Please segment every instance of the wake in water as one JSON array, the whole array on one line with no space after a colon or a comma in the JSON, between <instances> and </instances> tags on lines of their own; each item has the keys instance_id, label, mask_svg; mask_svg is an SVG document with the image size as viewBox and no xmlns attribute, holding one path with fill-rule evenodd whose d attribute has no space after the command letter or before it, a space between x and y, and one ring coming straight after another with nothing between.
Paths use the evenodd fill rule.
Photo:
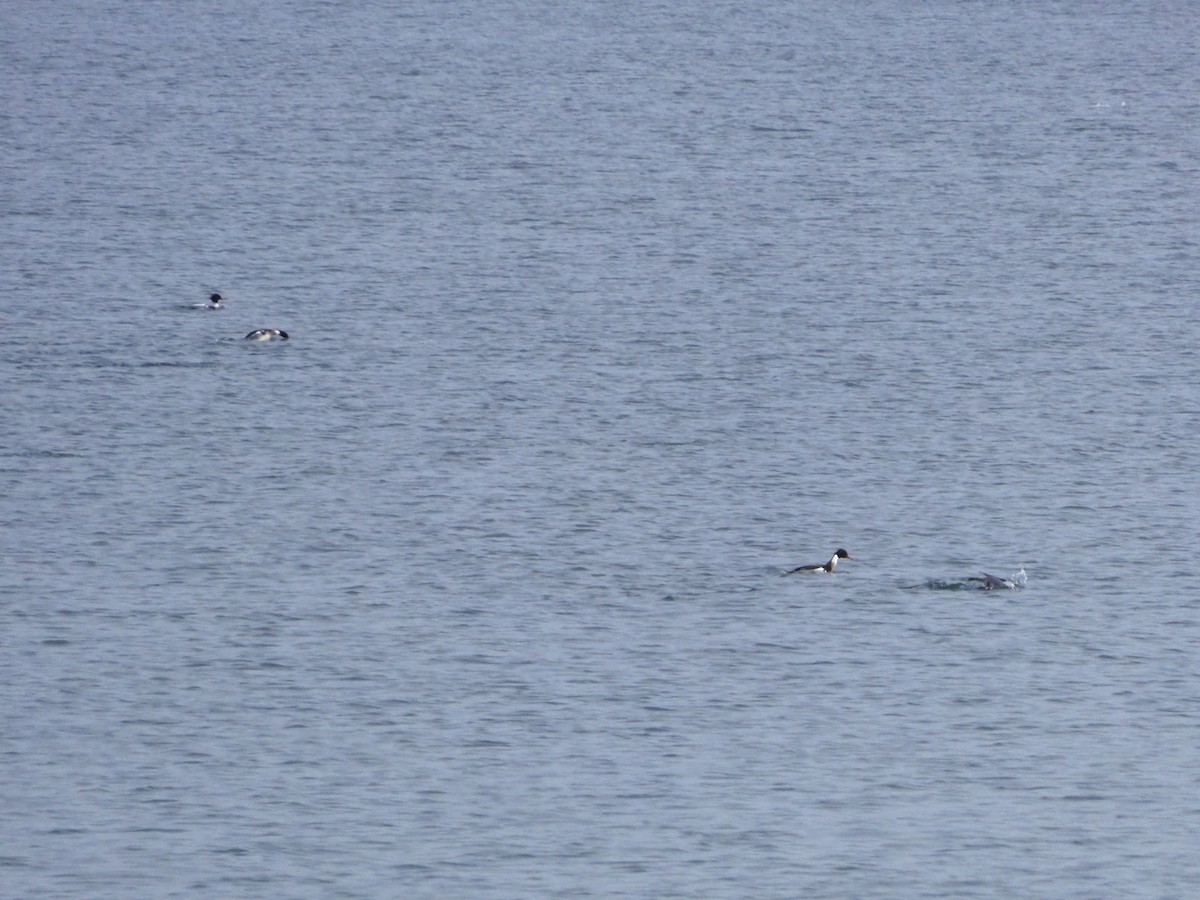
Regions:
<instances>
[{"instance_id":1,"label":"wake in water","mask_svg":"<svg viewBox=\"0 0 1200 900\"><path fill-rule=\"evenodd\" d=\"M1021 568L1015 573L1006 577L997 576L986 573L959 580L941 580L933 579L920 584L908 585L909 589L920 589L954 591L967 590L1016 590L1024 587L1027 580L1026 572Z\"/></svg>"}]
</instances>

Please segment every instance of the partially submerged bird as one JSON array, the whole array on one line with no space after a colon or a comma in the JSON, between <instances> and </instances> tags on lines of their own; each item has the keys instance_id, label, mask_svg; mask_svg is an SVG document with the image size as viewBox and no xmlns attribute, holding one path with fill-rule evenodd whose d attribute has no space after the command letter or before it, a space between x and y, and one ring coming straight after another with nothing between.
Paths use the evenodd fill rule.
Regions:
<instances>
[{"instance_id":1,"label":"partially submerged bird","mask_svg":"<svg viewBox=\"0 0 1200 900\"><path fill-rule=\"evenodd\" d=\"M223 309L224 298L218 293L214 293L210 295L207 303L200 303L192 305L192 309L207 310L218 310Z\"/></svg>"},{"instance_id":2,"label":"partially submerged bird","mask_svg":"<svg viewBox=\"0 0 1200 900\"><path fill-rule=\"evenodd\" d=\"M274 341L285 341L289 339L287 332L277 329L258 329L251 332L245 336L244 340L261 342Z\"/></svg>"},{"instance_id":3,"label":"partially submerged bird","mask_svg":"<svg viewBox=\"0 0 1200 900\"><path fill-rule=\"evenodd\" d=\"M1014 580L1003 578L984 572L981 577L972 577L967 580L980 583L980 589L987 591L1001 588L1010 589L1016 589L1017 585Z\"/></svg>"},{"instance_id":4,"label":"partially submerged bird","mask_svg":"<svg viewBox=\"0 0 1200 900\"><path fill-rule=\"evenodd\" d=\"M792 574L798 572L813 572L834 573L840 559L854 559L845 549L839 548L827 562L819 564L813 564L801 566L788 571L784 574Z\"/></svg>"}]
</instances>

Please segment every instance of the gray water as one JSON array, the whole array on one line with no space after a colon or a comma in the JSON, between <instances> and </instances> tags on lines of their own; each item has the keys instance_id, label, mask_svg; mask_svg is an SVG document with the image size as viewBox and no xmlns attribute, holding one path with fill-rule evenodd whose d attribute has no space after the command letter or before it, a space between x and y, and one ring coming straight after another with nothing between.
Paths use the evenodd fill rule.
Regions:
<instances>
[{"instance_id":1,"label":"gray water","mask_svg":"<svg viewBox=\"0 0 1200 900\"><path fill-rule=\"evenodd\" d=\"M0 890L9 897L1192 897L1200 887L1200 610L1197 506L1200 45L1194 9L1175 3L546 3L11 3L0 12L0 292ZM1023 590L971 592L967 577L1023 569ZM842 546L854 555L832 576L782 575ZM288 343L246 344L241 335L260 326L288 330ZM192 310L214 290L229 298L225 311Z\"/></svg>"}]
</instances>

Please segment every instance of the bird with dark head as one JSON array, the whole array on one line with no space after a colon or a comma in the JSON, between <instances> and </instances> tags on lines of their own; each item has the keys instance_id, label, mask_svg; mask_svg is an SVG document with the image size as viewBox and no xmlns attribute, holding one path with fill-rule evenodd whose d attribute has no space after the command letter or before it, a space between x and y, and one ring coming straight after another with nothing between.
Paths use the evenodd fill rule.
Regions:
<instances>
[{"instance_id":1,"label":"bird with dark head","mask_svg":"<svg viewBox=\"0 0 1200 900\"><path fill-rule=\"evenodd\" d=\"M835 572L837 566L840 559L854 559L844 548L839 548L828 561L824 563L804 565L790 570L786 574L792 574L798 572L808 572L813 573L818 572L831 574Z\"/></svg>"}]
</instances>

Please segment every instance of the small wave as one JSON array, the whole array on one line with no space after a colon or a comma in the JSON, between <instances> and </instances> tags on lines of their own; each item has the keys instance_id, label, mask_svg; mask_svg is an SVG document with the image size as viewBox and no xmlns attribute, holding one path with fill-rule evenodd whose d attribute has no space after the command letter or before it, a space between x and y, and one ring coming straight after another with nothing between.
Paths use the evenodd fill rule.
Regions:
<instances>
[{"instance_id":1,"label":"small wave","mask_svg":"<svg viewBox=\"0 0 1200 900\"><path fill-rule=\"evenodd\" d=\"M977 591L987 589L986 582L982 574L978 576L973 576L962 579L951 580L943 579L931 579L921 583L905 586L910 590L961 591ZM1005 580L1013 586L1009 589L1019 589L1024 587L1028 579L1023 567L1016 572L1007 576Z\"/></svg>"},{"instance_id":2,"label":"small wave","mask_svg":"<svg viewBox=\"0 0 1200 900\"><path fill-rule=\"evenodd\" d=\"M945 591L978 590L979 584L965 581L956 581L933 579L921 583L907 586L909 590L925 589L930 590Z\"/></svg>"}]
</instances>

